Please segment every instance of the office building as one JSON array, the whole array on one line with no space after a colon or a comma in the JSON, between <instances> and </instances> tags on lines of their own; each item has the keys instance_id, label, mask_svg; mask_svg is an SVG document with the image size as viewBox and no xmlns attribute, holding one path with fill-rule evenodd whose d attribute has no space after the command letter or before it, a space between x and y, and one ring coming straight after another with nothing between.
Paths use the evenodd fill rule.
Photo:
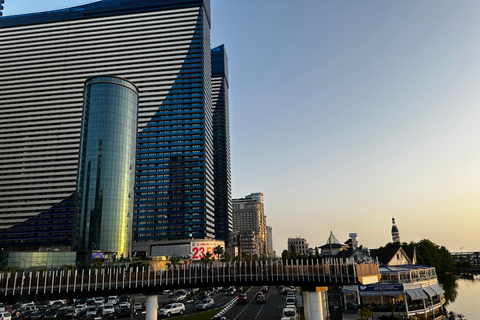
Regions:
<instances>
[{"instance_id":1,"label":"office building","mask_svg":"<svg viewBox=\"0 0 480 320\"><path fill-rule=\"evenodd\" d=\"M85 251L98 250L116 255L125 257L131 254L135 182L135 172L138 102L138 89L128 81L116 77L106 76L89 78L85 84L79 163L76 196L73 243L73 249L77 251Z\"/></svg>"},{"instance_id":2,"label":"office building","mask_svg":"<svg viewBox=\"0 0 480 320\"><path fill-rule=\"evenodd\" d=\"M268 256L267 247L267 232L266 217L264 213L263 193L253 193L242 198L232 199L233 213L233 228L234 232L252 231L255 238L256 247L255 251L262 256Z\"/></svg>"},{"instance_id":3,"label":"office building","mask_svg":"<svg viewBox=\"0 0 480 320\"><path fill-rule=\"evenodd\" d=\"M0 106L0 246L6 250L42 250L48 247L67 251L71 246L79 145L80 141L84 82L87 78L103 75L114 75L135 83L139 90L135 201L133 229L133 250L150 251L151 246L170 240L211 239L215 237L214 180L214 152L210 34L210 5L208 0L109 0L53 11L0 17L0 30L2 37L2 61Z\"/></svg>"},{"instance_id":4,"label":"office building","mask_svg":"<svg viewBox=\"0 0 480 320\"><path fill-rule=\"evenodd\" d=\"M268 256L273 257L275 257L275 253L273 249L273 231L271 226L267 226L267 246Z\"/></svg>"},{"instance_id":5,"label":"office building","mask_svg":"<svg viewBox=\"0 0 480 320\"><path fill-rule=\"evenodd\" d=\"M231 197L231 178L230 155L229 120L228 89L228 61L224 45L212 49L211 53L212 69L212 95L213 117L214 168L214 183L215 189L214 193L215 205L215 239L229 242L233 228L232 208Z\"/></svg>"},{"instance_id":6,"label":"office building","mask_svg":"<svg viewBox=\"0 0 480 320\"><path fill-rule=\"evenodd\" d=\"M306 239L301 237L297 237L293 238L288 238L287 245L288 245L288 249L291 253L293 251L293 247L297 255L308 255L309 244L308 243Z\"/></svg>"}]
</instances>

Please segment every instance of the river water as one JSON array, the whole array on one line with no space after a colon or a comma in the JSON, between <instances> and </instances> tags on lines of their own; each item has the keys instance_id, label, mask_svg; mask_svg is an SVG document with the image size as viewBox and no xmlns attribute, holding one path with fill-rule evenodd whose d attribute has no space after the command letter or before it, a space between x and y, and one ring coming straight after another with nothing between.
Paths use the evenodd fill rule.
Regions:
<instances>
[{"instance_id":1,"label":"river water","mask_svg":"<svg viewBox=\"0 0 480 320\"><path fill-rule=\"evenodd\" d=\"M458 314L463 314L466 320L480 320L480 275L477 275L470 278L456 278L450 277L440 280L446 293L445 294L447 301L446 307L449 312L452 311Z\"/></svg>"}]
</instances>

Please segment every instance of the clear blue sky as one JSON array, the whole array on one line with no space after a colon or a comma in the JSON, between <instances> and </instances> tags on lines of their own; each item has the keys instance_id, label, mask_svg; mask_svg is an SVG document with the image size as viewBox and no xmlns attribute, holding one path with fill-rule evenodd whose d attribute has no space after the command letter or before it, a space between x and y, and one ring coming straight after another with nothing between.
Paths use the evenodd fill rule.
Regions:
<instances>
[{"instance_id":1,"label":"clear blue sky","mask_svg":"<svg viewBox=\"0 0 480 320\"><path fill-rule=\"evenodd\" d=\"M453 251L480 251L480 109L480 4L479 0L445 1L406 1L212 0L212 47L225 43L229 58L233 197L242 197L252 192L263 192L268 223L273 227L275 249L279 255L286 247L287 237L306 237L312 247L324 245L331 229L342 243L350 232L357 232L359 243L373 249L390 241L391 218L395 216L402 241L409 242L426 238ZM86 3L78 0L5 0L5 15L66 7Z\"/></svg>"}]
</instances>

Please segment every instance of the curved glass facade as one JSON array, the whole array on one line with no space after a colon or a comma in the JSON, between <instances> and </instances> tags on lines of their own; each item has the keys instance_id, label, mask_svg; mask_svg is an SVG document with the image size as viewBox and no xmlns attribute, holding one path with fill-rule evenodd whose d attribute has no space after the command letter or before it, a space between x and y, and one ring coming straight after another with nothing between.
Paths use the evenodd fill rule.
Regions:
<instances>
[{"instance_id":1,"label":"curved glass facade","mask_svg":"<svg viewBox=\"0 0 480 320\"><path fill-rule=\"evenodd\" d=\"M116 253L118 257L130 255L131 249L134 202L136 147L138 107L138 90L133 84L121 78L106 76L102 76L88 79L85 84L83 112L77 187L76 210L74 245L74 250L100 250L104 252Z\"/></svg>"}]
</instances>

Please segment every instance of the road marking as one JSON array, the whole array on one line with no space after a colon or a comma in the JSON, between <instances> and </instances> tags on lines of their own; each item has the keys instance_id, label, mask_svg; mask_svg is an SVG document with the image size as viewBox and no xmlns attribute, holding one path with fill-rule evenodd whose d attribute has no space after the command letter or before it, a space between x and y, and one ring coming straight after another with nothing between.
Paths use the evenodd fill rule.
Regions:
<instances>
[{"instance_id":1,"label":"road marking","mask_svg":"<svg viewBox=\"0 0 480 320\"><path fill-rule=\"evenodd\" d=\"M249 305L254 299L251 299L245 306L238 314L233 320L236 320L243 312Z\"/></svg>"}]
</instances>

